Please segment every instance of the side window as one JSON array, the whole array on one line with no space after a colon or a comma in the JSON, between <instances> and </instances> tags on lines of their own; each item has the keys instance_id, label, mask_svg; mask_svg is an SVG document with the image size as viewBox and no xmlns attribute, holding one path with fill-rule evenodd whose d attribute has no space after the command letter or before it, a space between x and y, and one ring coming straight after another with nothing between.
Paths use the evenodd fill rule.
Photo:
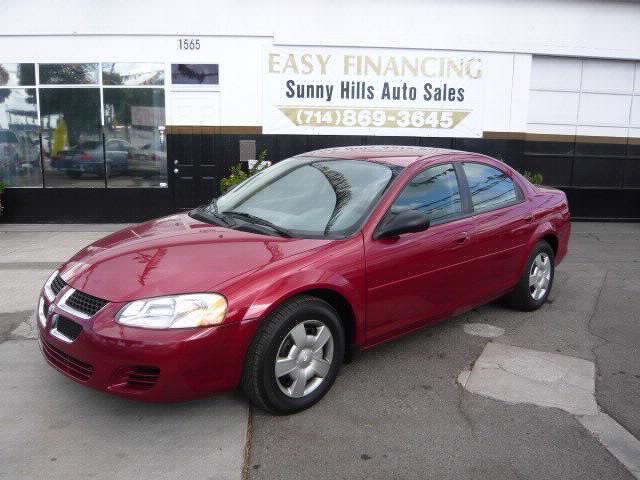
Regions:
<instances>
[{"instance_id":1,"label":"side window","mask_svg":"<svg viewBox=\"0 0 640 480\"><path fill-rule=\"evenodd\" d=\"M422 212L429 216L432 223L441 223L462 214L462 203L456 174L453 165L445 164L432 167L418 174L405 188L391 207L391 214L408 209L414 209Z\"/></svg>"},{"instance_id":2,"label":"side window","mask_svg":"<svg viewBox=\"0 0 640 480\"><path fill-rule=\"evenodd\" d=\"M502 171L487 165L476 163L464 163L463 166L470 192L473 208L475 213L496 209L513 203L518 200L517 188L510 177Z\"/></svg>"}]
</instances>

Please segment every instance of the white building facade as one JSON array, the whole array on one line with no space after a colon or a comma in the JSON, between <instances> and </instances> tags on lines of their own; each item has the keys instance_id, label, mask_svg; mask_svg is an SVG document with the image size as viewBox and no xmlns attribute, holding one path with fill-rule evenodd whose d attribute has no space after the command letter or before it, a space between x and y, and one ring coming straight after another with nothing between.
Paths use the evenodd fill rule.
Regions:
<instances>
[{"instance_id":1,"label":"white building facade","mask_svg":"<svg viewBox=\"0 0 640 480\"><path fill-rule=\"evenodd\" d=\"M316 148L337 145L392 143L441 146L492 154L522 171L543 174L544 182L567 191L575 218L640 219L640 4L633 2L572 1L484 2L352 2L303 4L299 2L95 2L4 2L0 46L0 174L7 187L7 221L134 221L200 204L218 194L219 180L234 163L262 155L273 161Z\"/></svg>"}]
</instances>

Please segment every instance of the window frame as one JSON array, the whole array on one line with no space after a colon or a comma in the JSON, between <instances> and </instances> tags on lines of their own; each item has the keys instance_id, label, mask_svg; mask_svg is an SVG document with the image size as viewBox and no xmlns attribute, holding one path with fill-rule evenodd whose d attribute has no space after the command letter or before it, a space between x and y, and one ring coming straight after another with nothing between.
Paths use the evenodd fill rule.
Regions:
<instances>
[{"instance_id":1,"label":"window frame","mask_svg":"<svg viewBox=\"0 0 640 480\"><path fill-rule=\"evenodd\" d=\"M465 195L471 216L476 216L506 208L525 202L526 198L522 189L518 181L507 171L491 163L485 162L478 159L462 159L457 162L458 169L460 174L464 179ZM474 207L471 192L468 183L466 172L464 170L464 164L477 164L497 170L507 176L513 184L516 195L516 199L502 205L481 211L476 211Z\"/></svg>"}]
</instances>

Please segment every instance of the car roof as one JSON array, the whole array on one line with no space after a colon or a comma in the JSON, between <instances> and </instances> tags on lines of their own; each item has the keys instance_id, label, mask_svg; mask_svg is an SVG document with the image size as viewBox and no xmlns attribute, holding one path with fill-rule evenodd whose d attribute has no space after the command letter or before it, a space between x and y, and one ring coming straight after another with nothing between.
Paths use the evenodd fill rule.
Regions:
<instances>
[{"instance_id":1,"label":"car roof","mask_svg":"<svg viewBox=\"0 0 640 480\"><path fill-rule=\"evenodd\" d=\"M458 150L429 147L391 145L372 145L370 146L354 146L327 148L304 153L299 155L302 157L313 157L330 158L354 160L364 160L381 163L389 163L401 166L406 167L420 160L435 156L451 154L466 153Z\"/></svg>"}]
</instances>

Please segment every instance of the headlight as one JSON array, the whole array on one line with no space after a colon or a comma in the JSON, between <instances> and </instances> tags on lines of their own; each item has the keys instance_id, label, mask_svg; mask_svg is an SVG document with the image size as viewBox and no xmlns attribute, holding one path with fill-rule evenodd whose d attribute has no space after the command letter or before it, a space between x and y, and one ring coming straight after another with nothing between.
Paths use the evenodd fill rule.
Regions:
<instances>
[{"instance_id":1,"label":"headlight","mask_svg":"<svg viewBox=\"0 0 640 480\"><path fill-rule=\"evenodd\" d=\"M45 283L44 287L45 295L46 295L48 300L51 301L54 299L55 295L51 288L51 286L54 280L58 274L58 270L55 270L50 276Z\"/></svg>"},{"instance_id":2,"label":"headlight","mask_svg":"<svg viewBox=\"0 0 640 480\"><path fill-rule=\"evenodd\" d=\"M201 293L151 298L135 301L127 305L117 316L117 322L123 325L154 329L182 328L205 327L220 324L224 319L227 308L227 301L222 295L210 293Z\"/></svg>"}]
</instances>

